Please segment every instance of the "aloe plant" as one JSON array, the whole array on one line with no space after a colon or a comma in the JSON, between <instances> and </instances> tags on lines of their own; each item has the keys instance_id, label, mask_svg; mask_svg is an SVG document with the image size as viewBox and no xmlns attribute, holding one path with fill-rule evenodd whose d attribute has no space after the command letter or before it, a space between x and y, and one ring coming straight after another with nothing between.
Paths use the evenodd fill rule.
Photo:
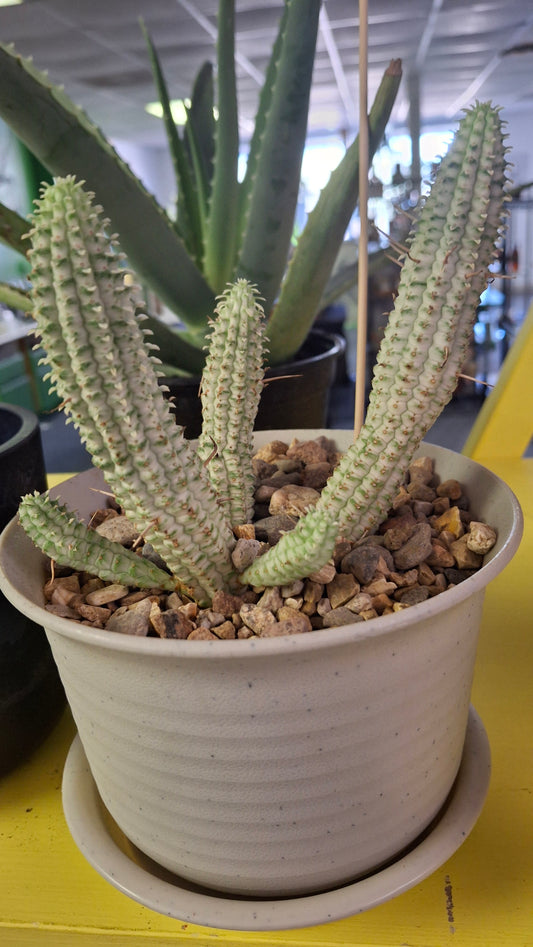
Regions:
<instances>
[{"instance_id":1,"label":"aloe plant","mask_svg":"<svg viewBox=\"0 0 533 947\"><path fill-rule=\"evenodd\" d=\"M338 536L356 539L376 526L387 511L419 443L453 393L471 334L480 293L485 283L503 222L506 197L506 150L499 111L486 103L467 111L424 205L404 263L395 308L389 319L374 376L368 414L362 430L333 473L315 508L300 518L295 528L238 576L232 566L233 527L251 516L251 434L259 390L264 340L257 291L243 278L228 288L219 302L203 386L204 427L198 448L185 440L158 385L156 355L136 315L138 290L125 284L121 255L108 236L108 223L72 176L45 188L34 218L31 255L34 310L54 386L125 513L165 561L172 577L164 579L205 604L217 588L233 590L242 582L263 586L285 584L315 572L329 560ZM43 498L27 496L20 506L21 523L35 542L52 557L109 578L109 564L118 551L104 537L85 539L85 529L56 504ZM135 586L152 582L132 555L117 562L116 575Z\"/></svg>"},{"instance_id":2,"label":"aloe plant","mask_svg":"<svg viewBox=\"0 0 533 947\"><path fill-rule=\"evenodd\" d=\"M227 282L242 276L257 286L264 301L271 364L280 363L294 355L304 341L321 305L334 263L358 197L358 140L352 143L320 197L319 206L310 217L287 269L305 139L321 0L286 0L260 98L244 181L237 178L239 144L234 52L235 0L219 0L216 103L210 65L203 64L194 85L184 135L180 135L170 116L169 93L154 44L146 37L163 111L177 182L178 204L176 220L165 213L86 115L30 61L22 59L12 47L0 46L0 116L53 175L74 175L85 182L106 210L130 264L139 276L181 319L187 331L178 334L153 318L149 321L166 363L196 374L203 366L207 320ZM396 59L385 72L369 116L370 158L382 139L401 78L400 62ZM212 119L215 103L219 119Z\"/></svg>"}]
</instances>

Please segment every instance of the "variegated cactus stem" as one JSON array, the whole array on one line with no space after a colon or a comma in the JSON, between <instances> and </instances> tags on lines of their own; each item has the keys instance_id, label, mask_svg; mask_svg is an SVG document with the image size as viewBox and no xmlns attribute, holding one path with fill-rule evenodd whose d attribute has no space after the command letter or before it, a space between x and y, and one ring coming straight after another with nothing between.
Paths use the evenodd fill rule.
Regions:
<instances>
[{"instance_id":1,"label":"variegated cactus stem","mask_svg":"<svg viewBox=\"0 0 533 947\"><path fill-rule=\"evenodd\" d=\"M123 259L114 240L108 237L108 223L79 183L70 176L44 188L33 219L31 260L34 313L53 384L93 458L129 519L186 585L191 585L199 601L209 601L216 589L230 586L233 573L230 556L233 538L201 460L176 424L158 381L158 361L135 313L141 292L134 286L125 286Z\"/></svg>"},{"instance_id":2,"label":"variegated cactus stem","mask_svg":"<svg viewBox=\"0 0 533 947\"><path fill-rule=\"evenodd\" d=\"M244 279L237 279L219 299L209 341L209 352L202 377L201 392L203 423L198 446L199 456L205 464L226 516L232 526L250 522L254 511L254 477L251 465L253 427L263 386L265 341L263 323L264 313L259 303L256 289Z\"/></svg>"},{"instance_id":3,"label":"variegated cactus stem","mask_svg":"<svg viewBox=\"0 0 533 947\"><path fill-rule=\"evenodd\" d=\"M102 579L140 588L159 588L169 591L179 591L187 595L189 590L185 589L177 579L165 572L149 560L100 535L94 530L90 529L71 512L57 501L52 500L45 494L34 493L23 496L19 509L19 518L22 526L37 547L60 565L68 565L74 569L98 576Z\"/></svg>"},{"instance_id":4,"label":"variegated cactus stem","mask_svg":"<svg viewBox=\"0 0 533 947\"><path fill-rule=\"evenodd\" d=\"M339 534L355 540L378 524L387 511L420 442L454 392L471 335L480 295L489 275L488 268L495 255L495 245L503 227L507 197L506 150L499 110L488 104L476 104L463 118L453 143L440 166L430 195L426 200L402 270L398 292L378 356L367 419L355 443L347 451L323 491L315 509L338 523ZM289 544L291 551L290 575L305 561L304 551L286 534L278 545L254 563L253 582L267 584L272 562L288 561ZM301 520L298 525L302 532L307 528ZM322 564L326 563L329 553L325 550ZM280 570L281 581L289 581Z\"/></svg>"}]
</instances>

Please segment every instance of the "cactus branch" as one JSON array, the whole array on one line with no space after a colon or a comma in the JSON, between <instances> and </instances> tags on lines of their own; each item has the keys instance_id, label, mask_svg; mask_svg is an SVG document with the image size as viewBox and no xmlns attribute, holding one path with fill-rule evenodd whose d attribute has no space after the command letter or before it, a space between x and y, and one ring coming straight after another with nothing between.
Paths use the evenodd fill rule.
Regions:
<instances>
[{"instance_id":1,"label":"cactus branch","mask_svg":"<svg viewBox=\"0 0 533 947\"><path fill-rule=\"evenodd\" d=\"M111 581L141 588L159 588L169 591L186 591L176 578L165 572L149 560L100 535L80 521L66 507L51 499L45 494L33 493L23 497L19 509L19 517L23 528L38 547L57 562L99 577L105 581Z\"/></svg>"},{"instance_id":2,"label":"cactus branch","mask_svg":"<svg viewBox=\"0 0 533 947\"><path fill-rule=\"evenodd\" d=\"M262 389L264 340L263 311L257 300L257 292L244 280L239 280L220 298L216 312L217 318L213 320L209 351L202 379L201 395L204 421L198 447L199 456L207 465L207 469L228 519L232 526L252 521L254 507L253 494L254 478L251 466L253 426Z\"/></svg>"}]
</instances>

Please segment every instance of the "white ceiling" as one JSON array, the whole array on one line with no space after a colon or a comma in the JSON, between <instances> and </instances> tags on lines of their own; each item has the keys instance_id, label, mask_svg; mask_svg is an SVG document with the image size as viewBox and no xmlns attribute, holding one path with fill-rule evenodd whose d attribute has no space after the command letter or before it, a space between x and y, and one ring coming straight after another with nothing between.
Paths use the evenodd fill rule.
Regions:
<instances>
[{"instance_id":1,"label":"white ceiling","mask_svg":"<svg viewBox=\"0 0 533 947\"><path fill-rule=\"evenodd\" d=\"M36 66L48 70L53 81L63 83L69 94L111 138L156 144L164 140L160 121L144 112L144 104L155 96L145 45L138 20L142 16L158 47L172 96L187 97L196 71L204 59L213 59L217 0L27 0L22 5L0 8L0 42L14 42L21 54L33 56ZM454 125L461 107L476 99L491 99L508 111L533 106L533 0L369 0L369 96L370 100L389 59L402 58L405 77L393 117L395 124L407 121L409 76L419 74L422 122ZM357 126L358 0L324 0L315 69L310 128L312 134L345 130L350 138ZM282 0L236 0L239 101L243 138L252 125L259 87L282 6Z\"/></svg>"}]
</instances>

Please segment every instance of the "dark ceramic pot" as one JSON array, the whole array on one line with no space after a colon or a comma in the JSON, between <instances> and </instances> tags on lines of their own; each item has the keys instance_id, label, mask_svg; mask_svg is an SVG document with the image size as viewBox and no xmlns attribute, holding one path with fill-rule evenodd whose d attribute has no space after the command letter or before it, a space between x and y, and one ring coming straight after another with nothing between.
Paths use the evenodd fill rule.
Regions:
<instances>
[{"instance_id":1,"label":"dark ceramic pot","mask_svg":"<svg viewBox=\"0 0 533 947\"><path fill-rule=\"evenodd\" d=\"M285 428L323 428L327 426L330 389L336 378L339 363L345 350L345 341L341 336L319 330L312 330L302 347L292 361L267 370L265 377L266 383L262 394L255 425L255 430L275 430ZM185 427L185 436L192 439L199 436L201 429L201 403L199 395L200 378L183 378L178 376L163 379L170 393L177 422Z\"/></svg>"},{"instance_id":2,"label":"dark ceramic pot","mask_svg":"<svg viewBox=\"0 0 533 947\"><path fill-rule=\"evenodd\" d=\"M33 623L12 606L0 592L0 775L4 774L28 756L46 736L60 716L65 704L64 693L43 628ZM21 496L34 490L41 492L46 489L45 469L38 420L32 412L14 405L0 404L0 531L16 513Z\"/></svg>"}]
</instances>

